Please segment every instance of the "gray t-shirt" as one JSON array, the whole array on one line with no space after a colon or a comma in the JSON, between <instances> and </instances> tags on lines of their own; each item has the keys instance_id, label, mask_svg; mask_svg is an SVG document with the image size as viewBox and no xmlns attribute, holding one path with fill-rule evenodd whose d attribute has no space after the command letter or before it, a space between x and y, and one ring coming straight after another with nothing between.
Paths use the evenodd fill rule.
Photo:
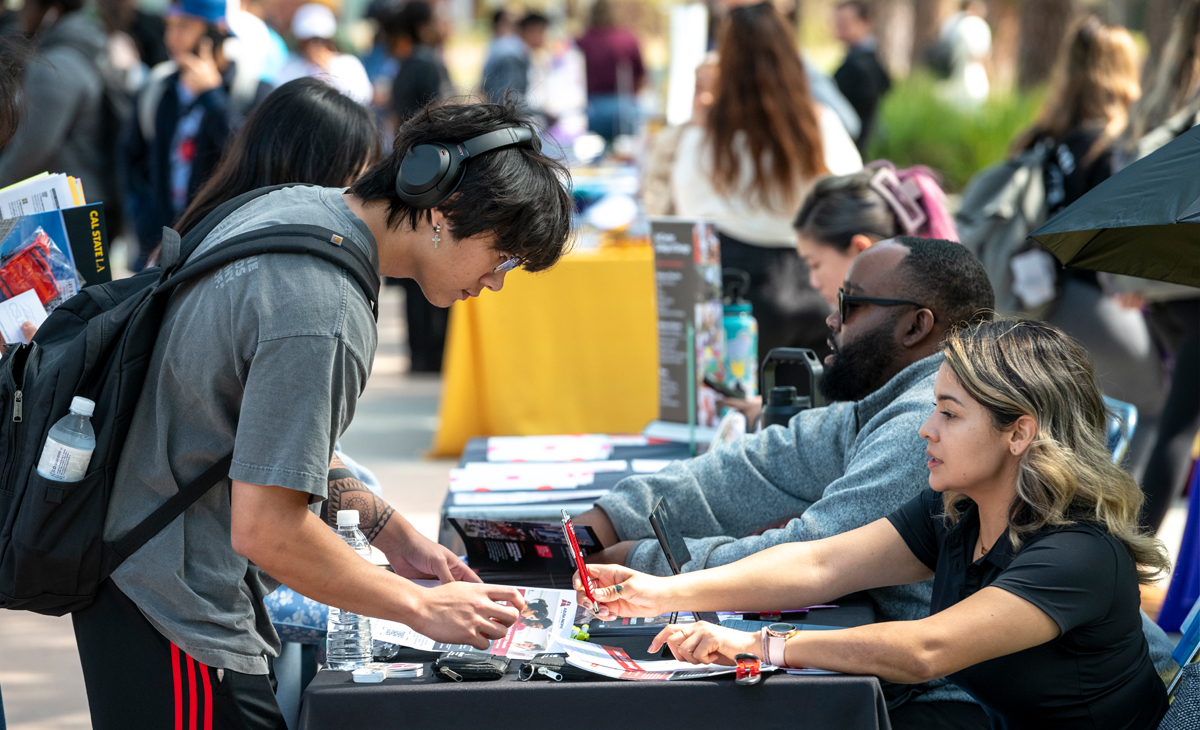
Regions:
<instances>
[{"instance_id":1,"label":"gray t-shirt","mask_svg":"<svg viewBox=\"0 0 1200 730\"><path fill-rule=\"evenodd\" d=\"M313 507L327 496L327 473L335 441L349 424L371 368L377 342L377 328L366 299L354 278L335 264L304 254L271 254L240 260L179 288L169 304L120 461L104 539L115 542L172 495L232 450L234 456L229 478L255 484L276 485L308 493ZM250 674L266 674L268 655L277 656L280 642L263 609L262 598L279 584L231 548L230 480L222 481L118 568L112 579L161 633L203 664ZM323 226L345 237L342 245L359 245L378 267L377 245L367 226L348 209L338 188L294 187L272 192L236 210L205 239L197 253L239 234L277 224L305 224Z\"/></svg>"}]
</instances>

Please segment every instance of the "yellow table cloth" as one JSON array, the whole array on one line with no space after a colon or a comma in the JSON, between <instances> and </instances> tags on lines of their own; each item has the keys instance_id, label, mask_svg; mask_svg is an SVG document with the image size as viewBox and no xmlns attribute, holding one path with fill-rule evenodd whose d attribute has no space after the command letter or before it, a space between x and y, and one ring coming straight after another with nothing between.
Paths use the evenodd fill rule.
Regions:
<instances>
[{"instance_id":1,"label":"yellow table cloth","mask_svg":"<svg viewBox=\"0 0 1200 730\"><path fill-rule=\"evenodd\" d=\"M653 254L649 247L577 252L568 255L550 271L534 274L518 270L507 275L503 290L452 305L443 370L443 387L439 428L432 447L435 456L458 456L470 438L480 436L639 432L658 415L658 345Z\"/></svg>"}]
</instances>

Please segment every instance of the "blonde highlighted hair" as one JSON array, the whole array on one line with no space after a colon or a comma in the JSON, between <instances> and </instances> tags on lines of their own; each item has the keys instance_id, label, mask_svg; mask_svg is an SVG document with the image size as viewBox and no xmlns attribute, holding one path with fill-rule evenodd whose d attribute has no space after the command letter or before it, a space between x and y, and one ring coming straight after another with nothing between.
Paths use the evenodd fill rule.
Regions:
<instances>
[{"instance_id":1,"label":"blonde highlighted hair","mask_svg":"<svg viewBox=\"0 0 1200 730\"><path fill-rule=\"evenodd\" d=\"M983 322L951 332L942 343L946 363L967 393L988 411L996 429L1008 429L1024 414L1037 421L1036 437L1021 459L1014 499L1009 511L1009 539L1018 548L1024 538L1045 528L1068 525L1080 520L1098 523L1127 547L1138 566L1139 582L1148 583L1171 568L1163 543L1142 532L1137 519L1144 496L1132 476L1112 463L1105 437L1107 413L1085 350L1060 330L1043 323L1024 320ZM952 523L959 519L962 494L944 493L945 517Z\"/></svg>"}]
</instances>

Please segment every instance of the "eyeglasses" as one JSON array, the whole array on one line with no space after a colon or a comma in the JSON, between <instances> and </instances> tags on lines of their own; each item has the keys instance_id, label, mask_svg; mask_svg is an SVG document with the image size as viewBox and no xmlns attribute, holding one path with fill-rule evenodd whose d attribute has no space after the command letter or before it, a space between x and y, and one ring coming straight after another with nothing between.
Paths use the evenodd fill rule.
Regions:
<instances>
[{"instance_id":1,"label":"eyeglasses","mask_svg":"<svg viewBox=\"0 0 1200 730\"><path fill-rule=\"evenodd\" d=\"M520 265L521 261L520 257L511 257L499 265L494 269L494 273L499 274L507 273Z\"/></svg>"},{"instance_id":2,"label":"eyeglasses","mask_svg":"<svg viewBox=\"0 0 1200 730\"><path fill-rule=\"evenodd\" d=\"M872 304L880 306L904 306L909 305L924 309L925 306L915 301L850 295L846 294L843 288L838 289L838 311L841 322L846 322L848 315L848 308L853 305L860 304Z\"/></svg>"}]
</instances>

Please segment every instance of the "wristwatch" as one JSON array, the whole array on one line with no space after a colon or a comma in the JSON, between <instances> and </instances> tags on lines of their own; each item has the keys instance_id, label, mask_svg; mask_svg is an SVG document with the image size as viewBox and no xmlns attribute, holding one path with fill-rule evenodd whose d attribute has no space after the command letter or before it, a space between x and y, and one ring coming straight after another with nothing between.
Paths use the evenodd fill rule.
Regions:
<instances>
[{"instance_id":1,"label":"wristwatch","mask_svg":"<svg viewBox=\"0 0 1200 730\"><path fill-rule=\"evenodd\" d=\"M787 640L798 633L797 627L787 623L773 623L768 625L761 630L762 644L762 654L767 663L779 667L787 667L785 656L785 644Z\"/></svg>"}]
</instances>

